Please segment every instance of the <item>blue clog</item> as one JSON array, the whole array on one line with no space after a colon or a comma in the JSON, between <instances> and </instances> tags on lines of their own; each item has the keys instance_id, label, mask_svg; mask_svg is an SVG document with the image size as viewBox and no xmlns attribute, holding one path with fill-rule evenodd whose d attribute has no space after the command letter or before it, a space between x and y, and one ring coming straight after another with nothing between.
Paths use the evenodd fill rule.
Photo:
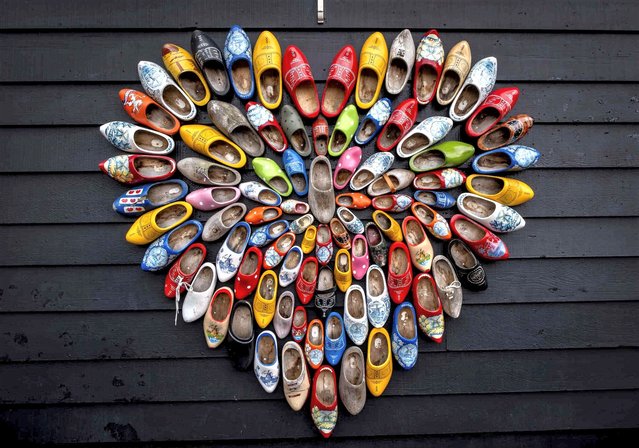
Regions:
<instances>
[{"instance_id":1,"label":"blue clog","mask_svg":"<svg viewBox=\"0 0 639 448\"><path fill-rule=\"evenodd\" d=\"M484 174L493 174L505 172L520 171L534 166L538 161L540 157L540 152L533 148L521 145L511 145L482 153L473 160L472 165L473 170L477 173Z\"/></svg>"},{"instance_id":2,"label":"blue clog","mask_svg":"<svg viewBox=\"0 0 639 448\"><path fill-rule=\"evenodd\" d=\"M355 131L354 141L361 146L366 144L373 140L389 119L391 112L391 100L387 98L380 98L373 106L361 122L356 132Z\"/></svg>"},{"instance_id":3,"label":"blue clog","mask_svg":"<svg viewBox=\"0 0 639 448\"><path fill-rule=\"evenodd\" d=\"M442 209L448 209L454 206L456 202L455 197L451 193L443 191L432 191L422 190L414 192L414 199L419 202L423 203L433 208Z\"/></svg>"},{"instance_id":4,"label":"blue clog","mask_svg":"<svg viewBox=\"0 0 639 448\"><path fill-rule=\"evenodd\" d=\"M260 227L253 231L250 237L248 244L250 246L262 247L274 240L289 230L289 222L286 220L278 220Z\"/></svg>"},{"instance_id":5,"label":"blue clog","mask_svg":"<svg viewBox=\"0 0 639 448\"><path fill-rule=\"evenodd\" d=\"M412 369L416 363L418 354L418 340L416 314L414 307L410 302L404 302L397 306L394 315L391 341L392 351L395 358L401 367L407 370Z\"/></svg>"},{"instance_id":6,"label":"blue clog","mask_svg":"<svg viewBox=\"0 0 639 448\"><path fill-rule=\"evenodd\" d=\"M309 188L308 178L303 159L295 150L288 148L290 149L285 150L282 158L285 170L288 177L292 184L295 193L299 196L307 196Z\"/></svg>"},{"instance_id":7,"label":"blue clog","mask_svg":"<svg viewBox=\"0 0 639 448\"><path fill-rule=\"evenodd\" d=\"M174 260L189 246L193 243L201 236L203 229L202 224L196 220L189 220L155 240L147 249L142 260L141 265L142 270L147 271L157 271L166 267Z\"/></svg>"},{"instance_id":8,"label":"blue clog","mask_svg":"<svg viewBox=\"0 0 639 448\"><path fill-rule=\"evenodd\" d=\"M252 56L251 42L242 28L237 25L233 25L230 30L225 41L224 52L224 57L231 84L237 96L243 100L248 100L253 97L255 90Z\"/></svg>"},{"instance_id":9,"label":"blue clog","mask_svg":"<svg viewBox=\"0 0 639 448\"><path fill-rule=\"evenodd\" d=\"M346 337L343 319L339 313L335 312L331 312L328 316L325 325L325 357L332 366L338 365L346 348Z\"/></svg>"},{"instance_id":10,"label":"blue clog","mask_svg":"<svg viewBox=\"0 0 639 448\"><path fill-rule=\"evenodd\" d=\"M175 179L142 185L129 190L116 199L113 204L113 210L126 216L135 217L139 216L146 212L161 206L180 200L185 197L188 192L188 187L186 183L181 180Z\"/></svg>"}]
</instances>

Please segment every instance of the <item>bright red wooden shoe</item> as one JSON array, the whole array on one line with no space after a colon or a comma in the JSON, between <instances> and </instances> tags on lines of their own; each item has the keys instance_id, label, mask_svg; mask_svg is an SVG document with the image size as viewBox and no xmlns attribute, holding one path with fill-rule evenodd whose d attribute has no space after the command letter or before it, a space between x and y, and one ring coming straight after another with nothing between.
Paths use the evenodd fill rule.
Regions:
<instances>
[{"instance_id":1,"label":"bright red wooden shoe","mask_svg":"<svg viewBox=\"0 0 639 448\"><path fill-rule=\"evenodd\" d=\"M323 365L315 373L313 380L311 399L311 415L313 420L321 435L326 438L330 437L336 425L338 416L337 384L335 372L331 366Z\"/></svg>"},{"instance_id":2,"label":"bright red wooden shoe","mask_svg":"<svg viewBox=\"0 0 639 448\"><path fill-rule=\"evenodd\" d=\"M206 257L206 247L200 243L195 243L190 246L174 263L169 270L165 279L164 293L167 298L175 298L178 288L181 294L186 290L186 284L190 284Z\"/></svg>"},{"instance_id":3,"label":"bright red wooden shoe","mask_svg":"<svg viewBox=\"0 0 639 448\"><path fill-rule=\"evenodd\" d=\"M413 98L409 98L400 103L396 109L392 113L388 121L384 126L377 140L377 148L381 151L390 151L404 136L411 128L414 124L417 117L418 109L418 105L417 100Z\"/></svg>"},{"instance_id":4,"label":"bright red wooden shoe","mask_svg":"<svg viewBox=\"0 0 639 448\"><path fill-rule=\"evenodd\" d=\"M312 119L318 116L320 111L320 105L316 86L310 66L305 56L298 47L291 45L285 51L282 67L284 75L284 83L287 90L297 109L302 116L308 119Z\"/></svg>"},{"instance_id":5,"label":"bright red wooden shoe","mask_svg":"<svg viewBox=\"0 0 639 448\"><path fill-rule=\"evenodd\" d=\"M100 170L119 182L128 185L134 185L149 182L155 182L167 179L175 173L177 166L175 160L169 157L163 156L131 155L117 155L99 163Z\"/></svg>"},{"instance_id":6,"label":"bright red wooden shoe","mask_svg":"<svg viewBox=\"0 0 639 448\"><path fill-rule=\"evenodd\" d=\"M442 302L439 296L436 283L432 276L428 273L421 273L414 278L412 290L413 304L416 311L418 324L423 333L437 343L441 343L443 339L444 329L445 328Z\"/></svg>"},{"instance_id":7,"label":"bright red wooden shoe","mask_svg":"<svg viewBox=\"0 0 639 448\"><path fill-rule=\"evenodd\" d=\"M333 118L340 114L347 102L354 88L357 77L356 74L358 68L357 57L354 49L351 45L347 45L340 50L335 56L329 69L321 103L321 113L328 118Z\"/></svg>"},{"instance_id":8,"label":"bright red wooden shoe","mask_svg":"<svg viewBox=\"0 0 639 448\"><path fill-rule=\"evenodd\" d=\"M244 299L254 293L259 281L263 260L263 255L261 251L258 247L252 246L246 252L238 270L234 285L234 290L236 299Z\"/></svg>"},{"instance_id":9,"label":"bright red wooden shoe","mask_svg":"<svg viewBox=\"0 0 639 448\"><path fill-rule=\"evenodd\" d=\"M143 93L132 89L123 89L119 91L119 96L126 113L137 122L159 132L170 135L176 134L179 130L180 126L179 120L168 111L152 99Z\"/></svg>"},{"instance_id":10,"label":"bright red wooden shoe","mask_svg":"<svg viewBox=\"0 0 639 448\"><path fill-rule=\"evenodd\" d=\"M444 58L444 51L443 46L437 31L433 29L424 34L417 48L414 68L413 85L413 95L417 100L419 104L424 105L432 101L437 91L438 84L440 80L443 68Z\"/></svg>"},{"instance_id":11,"label":"bright red wooden shoe","mask_svg":"<svg viewBox=\"0 0 639 448\"><path fill-rule=\"evenodd\" d=\"M461 214L455 214L450 221L450 226L454 234L467 244L476 255L487 260L504 260L509 258L509 250L502 240L489 230L481 225Z\"/></svg>"},{"instance_id":12,"label":"bright red wooden shoe","mask_svg":"<svg viewBox=\"0 0 639 448\"><path fill-rule=\"evenodd\" d=\"M327 155L329 136L329 128L327 120L324 117L320 115L314 122L312 126L312 131L313 143L316 155L321 156Z\"/></svg>"},{"instance_id":13,"label":"bright red wooden shoe","mask_svg":"<svg viewBox=\"0 0 639 448\"><path fill-rule=\"evenodd\" d=\"M412 277L412 269L409 250L404 242L394 242L390 247L388 257L388 290L390 297L394 303L398 304L404 301L411 289Z\"/></svg>"},{"instance_id":14,"label":"bright red wooden shoe","mask_svg":"<svg viewBox=\"0 0 639 448\"><path fill-rule=\"evenodd\" d=\"M316 289L319 267L318 260L314 257L306 257L303 262L295 285L297 294L302 304L308 304L313 297Z\"/></svg>"},{"instance_id":15,"label":"bright red wooden shoe","mask_svg":"<svg viewBox=\"0 0 639 448\"><path fill-rule=\"evenodd\" d=\"M489 94L485 101L476 109L466 122L465 129L468 136L473 137L478 137L485 133L506 116L510 112L517 102L520 92L517 87L508 87L495 90Z\"/></svg>"}]
</instances>

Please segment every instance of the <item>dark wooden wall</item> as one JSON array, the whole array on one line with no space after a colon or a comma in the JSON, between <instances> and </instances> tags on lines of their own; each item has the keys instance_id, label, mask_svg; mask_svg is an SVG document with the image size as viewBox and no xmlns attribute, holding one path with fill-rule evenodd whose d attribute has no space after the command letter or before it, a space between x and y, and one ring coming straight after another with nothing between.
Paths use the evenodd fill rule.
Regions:
<instances>
[{"instance_id":1,"label":"dark wooden wall","mask_svg":"<svg viewBox=\"0 0 639 448\"><path fill-rule=\"evenodd\" d=\"M439 347L421 340L419 361L413 372L396 372L383 398L369 400L362 414L353 418L341 412L332 443L344 446L407 446L417 443L483 446L622 445L625 437L636 437L639 420L639 334L638 256L639 198L636 184L639 165L639 4L635 1L526 2L476 1L325 1L327 19L323 27L315 24L314 2L192 1L123 0L106 2L37 0L26 2L0 1L0 99L0 228L0 428L5 440L64 443L181 441L290 446L300 441L318 441L307 411L293 414L280 393L265 395L252 374L233 372L223 350L207 350L199 324L173 326L173 303L162 296L163 276L143 273L138 266L143 250L123 242L128 222L111 210L111 202L124 189L98 172L97 162L118 153L98 133L100 123L126 118L116 95L122 87L139 87L135 65L140 58L160 62L160 45L169 41L188 48L190 32L195 26L209 31L221 44L231 23L243 25L253 41L263 28L275 32L283 48L294 42L306 52L317 80L323 80L332 56L347 42L359 49L370 31L383 30L389 44L400 29L410 27L416 40L427 29L438 28L447 50L462 37L470 42L474 60L493 54L499 61L498 85L519 85L523 94L514 112L534 115L537 122L525 142L543 153L539 166L517 176L535 187L537 198L519 208L529 225L506 239L513 259L487 266L490 288L482 294L465 294L462 318L447 321L445 342ZM180 142L177 158L191 152ZM428 106L419 117L442 111Z\"/></svg>"}]
</instances>

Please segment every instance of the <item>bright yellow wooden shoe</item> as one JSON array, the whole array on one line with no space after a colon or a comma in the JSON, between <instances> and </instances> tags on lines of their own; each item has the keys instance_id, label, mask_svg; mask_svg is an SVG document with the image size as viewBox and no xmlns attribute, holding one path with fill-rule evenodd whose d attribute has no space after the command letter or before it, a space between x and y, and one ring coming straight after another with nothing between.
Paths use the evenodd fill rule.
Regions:
<instances>
[{"instance_id":1,"label":"bright yellow wooden shoe","mask_svg":"<svg viewBox=\"0 0 639 448\"><path fill-rule=\"evenodd\" d=\"M187 220L191 215L193 211L193 207L188 202L182 201L178 201L163 206L145 213L136 220L127 232L126 237L127 242L138 245L144 245L152 242L171 229L176 227Z\"/></svg>"},{"instance_id":2,"label":"bright yellow wooden shoe","mask_svg":"<svg viewBox=\"0 0 639 448\"><path fill-rule=\"evenodd\" d=\"M312 225L306 229L301 245L301 248L304 254L309 254L314 250L316 243L317 230L316 226Z\"/></svg>"},{"instance_id":3,"label":"bright yellow wooden shoe","mask_svg":"<svg viewBox=\"0 0 639 448\"><path fill-rule=\"evenodd\" d=\"M384 36L379 32L375 32L368 37L363 46L360 55L360 60L356 88L356 103L359 108L368 109L377 101L383 83L388 61L388 50Z\"/></svg>"},{"instance_id":4,"label":"bright yellow wooden shoe","mask_svg":"<svg viewBox=\"0 0 639 448\"><path fill-rule=\"evenodd\" d=\"M277 276L273 270L267 270L261 275L254 298L253 305L255 320L260 328L266 328L270 323L274 316L276 305L277 288L278 286Z\"/></svg>"},{"instance_id":5,"label":"bright yellow wooden shoe","mask_svg":"<svg viewBox=\"0 0 639 448\"><path fill-rule=\"evenodd\" d=\"M352 283L351 255L347 249L340 249L337 253L335 258L334 275L335 281L337 286L342 292L346 292Z\"/></svg>"},{"instance_id":6,"label":"bright yellow wooden shoe","mask_svg":"<svg viewBox=\"0 0 639 448\"><path fill-rule=\"evenodd\" d=\"M392 241L400 242L403 241L403 237L400 226L397 221L384 211L378 210L372 213L372 218L375 223L380 229L384 234L384 235Z\"/></svg>"},{"instance_id":7,"label":"bright yellow wooden shoe","mask_svg":"<svg viewBox=\"0 0 639 448\"><path fill-rule=\"evenodd\" d=\"M208 126L196 124L184 125L180 127L180 135L185 144L192 149L197 152L223 164L233 168L242 168L246 163L247 159L243 150L217 130Z\"/></svg>"},{"instance_id":8,"label":"bright yellow wooden shoe","mask_svg":"<svg viewBox=\"0 0 639 448\"><path fill-rule=\"evenodd\" d=\"M534 192L530 186L523 182L515 179L481 174L471 174L466 181L466 189L470 192L498 202L508 206L514 206L522 204L530 200L534 197Z\"/></svg>"},{"instance_id":9,"label":"bright yellow wooden shoe","mask_svg":"<svg viewBox=\"0 0 639 448\"><path fill-rule=\"evenodd\" d=\"M382 327L372 329L369 335L366 365L366 383L369 390L373 396L379 396L383 393L390 381L393 369L391 351L391 345L389 335L386 329Z\"/></svg>"},{"instance_id":10,"label":"bright yellow wooden shoe","mask_svg":"<svg viewBox=\"0 0 639 448\"><path fill-rule=\"evenodd\" d=\"M262 104L269 109L274 109L280 106L282 98L282 77L281 73L282 59L281 49L279 43L274 35L268 31L263 31L259 36L256 42L253 53L253 63L258 96Z\"/></svg>"},{"instance_id":11,"label":"bright yellow wooden shoe","mask_svg":"<svg viewBox=\"0 0 639 448\"><path fill-rule=\"evenodd\" d=\"M162 57L165 66L182 89L197 106L204 106L210 101L211 97L210 91L207 84L192 55L184 49L174 44L168 43L162 47Z\"/></svg>"}]
</instances>

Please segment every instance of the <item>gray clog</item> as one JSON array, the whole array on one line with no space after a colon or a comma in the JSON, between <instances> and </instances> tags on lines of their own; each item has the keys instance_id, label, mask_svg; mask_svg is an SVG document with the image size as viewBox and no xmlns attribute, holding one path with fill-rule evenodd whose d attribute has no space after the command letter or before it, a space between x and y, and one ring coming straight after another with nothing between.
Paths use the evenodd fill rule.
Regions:
<instances>
[{"instance_id":1,"label":"gray clog","mask_svg":"<svg viewBox=\"0 0 639 448\"><path fill-rule=\"evenodd\" d=\"M296 109L289 105L282 106L281 115L281 125L288 139L290 146L303 157L308 157L311 153L311 143L302 119Z\"/></svg>"},{"instance_id":2,"label":"gray clog","mask_svg":"<svg viewBox=\"0 0 639 448\"><path fill-rule=\"evenodd\" d=\"M332 181L332 171L330 162L326 156L319 156L314 158L311 164L309 172L309 188L308 199L311 212L321 223L328 224L333 216L336 209L334 188Z\"/></svg>"},{"instance_id":3,"label":"gray clog","mask_svg":"<svg viewBox=\"0 0 639 448\"><path fill-rule=\"evenodd\" d=\"M352 346L346 350L342 357L339 384L339 393L341 402L351 415L358 415L364 407L366 402L365 360L362 350L356 346Z\"/></svg>"},{"instance_id":4,"label":"gray clog","mask_svg":"<svg viewBox=\"0 0 639 448\"><path fill-rule=\"evenodd\" d=\"M204 185L217 186L230 186L237 185L241 180L241 176L238 171L226 166L216 163L195 157L188 157L181 160L177 163L177 167L181 174L193 182Z\"/></svg>"},{"instance_id":5,"label":"gray clog","mask_svg":"<svg viewBox=\"0 0 639 448\"><path fill-rule=\"evenodd\" d=\"M373 181L368 187L367 192L369 196L378 196L391 193L394 193L407 187L412 183L415 177L415 173L409 170L400 168L391 170L385 173L380 177Z\"/></svg>"},{"instance_id":6,"label":"gray clog","mask_svg":"<svg viewBox=\"0 0 639 448\"><path fill-rule=\"evenodd\" d=\"M231 228L243 218L247 211L246 205L240 202L228 206L211 216L204 225L202 236L203 241L208 242L212 242L217 240L224 236Z\"/></svg>"},{"instance_id":7,"label":"gray clog","mask_svg":"<svg viewBox=\"0 0 639 448\"><path fill-rule=\"evenodd\" d=\"M242 112L232 104L215 100L208 102L207 110L210 118L215 126L248 154L253 157L260 157L264 152L265 148L264 143L257 133L250 124Z\"/></svg>"}]
</instances>

